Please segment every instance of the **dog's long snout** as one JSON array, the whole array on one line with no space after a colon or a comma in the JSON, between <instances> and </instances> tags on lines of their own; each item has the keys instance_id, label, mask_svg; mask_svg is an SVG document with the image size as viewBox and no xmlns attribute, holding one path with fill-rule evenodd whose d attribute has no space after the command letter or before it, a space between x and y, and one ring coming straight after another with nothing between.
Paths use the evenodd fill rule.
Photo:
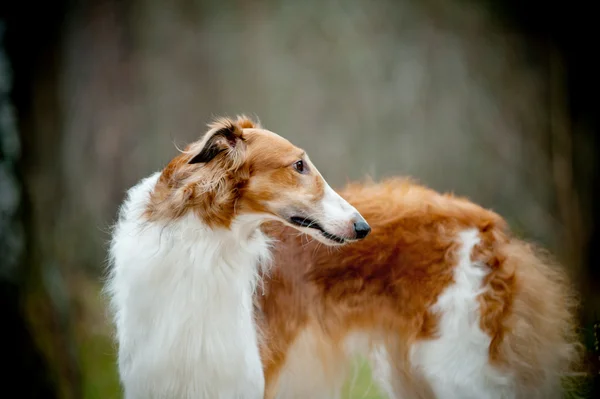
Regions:
<instances>
[{"instance_id":1,"label":"dog's long snout","mask_svg":"<svg viewBox=\"0 0 600 399\"><path fill-rule=\"evenodd\" d=\"M354 223L354 227L355 235L356 239L362 239L366 237L371 231L371 227L369 225L362 216L358 216L355 222Z\"/></svg>"}]
</instances>

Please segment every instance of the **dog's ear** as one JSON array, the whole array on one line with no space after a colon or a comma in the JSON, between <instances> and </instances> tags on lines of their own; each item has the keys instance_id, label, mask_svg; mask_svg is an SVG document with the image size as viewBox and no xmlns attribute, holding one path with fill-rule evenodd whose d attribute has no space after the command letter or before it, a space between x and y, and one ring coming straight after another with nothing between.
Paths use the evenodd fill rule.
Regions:
<instances>
[{"instance_id":1,"label":"dog's ear","mask_svg":"<svg viewBox=\"0 0 600 399\"><path fill-rule=\"evenodd\" d=\"M242 134L243 128L235 121L228 119L220 119L210 125L211 129L206 135L202 143L201 148L198 153L191 158L188 162L189 164L206 163L210 162L222 152L226 152L232 155L239 154L243 151L244 139Z\"/></svg>"}]
</instances>

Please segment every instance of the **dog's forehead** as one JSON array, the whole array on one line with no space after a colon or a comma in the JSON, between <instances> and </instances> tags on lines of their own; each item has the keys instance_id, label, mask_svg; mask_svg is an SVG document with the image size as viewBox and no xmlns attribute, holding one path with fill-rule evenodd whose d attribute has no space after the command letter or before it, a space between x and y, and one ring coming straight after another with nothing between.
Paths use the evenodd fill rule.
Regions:
<instances>
[{"instance_id":1,"label":"dog's forehead","mask_svg":"<svg viewBox=\"0 0 600 399\"><path fill-rule=\"evenodd\" d=\"M257 150L281 154L291 154L295 156L301 156L304 152L302 149L297 147L283 137L271 131L262 129L244 129L244 135L246 138L249 145L250 146Z\"/></svg>"},{"instance_id":2,"label":"dog's forehead","mask_svg":"<svg viewBox=\"0 0 600 399\"><path fill-rule=\"evenodd\" d=\"M302 149L295 146L286 139L271 131L259 129L244 129L244 137L246 141L248 149L248 162L250 162L255 170L266 170L280 167L290 165L294 162L303 158L304 152Z\"/></svg>"}]
</instances>

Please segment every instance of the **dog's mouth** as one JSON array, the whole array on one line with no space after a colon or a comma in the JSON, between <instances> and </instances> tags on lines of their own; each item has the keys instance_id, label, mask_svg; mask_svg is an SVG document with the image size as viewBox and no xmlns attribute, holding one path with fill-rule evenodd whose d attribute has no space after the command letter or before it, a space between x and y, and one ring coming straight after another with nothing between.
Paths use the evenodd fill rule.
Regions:
<instances>
[{"instance_id":1,"label":"dog's mouth","mask_svg":"<svg viewBox=\"0 0 600 399\"><path fill-rule=\"evenodd\" d=\"M343 244L348 240L346 239L330 233L323 229L323 227L317 222L311 219L305 217L295 216L290 218L290 223L296 226L307 228L311 228L319 231L323 237L327 238L327 239L340 244Z\"/></svg>"}]
</instances>

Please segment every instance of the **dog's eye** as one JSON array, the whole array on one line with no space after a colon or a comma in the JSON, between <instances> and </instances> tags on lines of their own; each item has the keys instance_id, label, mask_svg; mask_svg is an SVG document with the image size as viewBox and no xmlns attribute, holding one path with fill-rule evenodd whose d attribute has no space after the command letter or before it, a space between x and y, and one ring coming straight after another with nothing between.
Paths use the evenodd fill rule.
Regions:
<instances>
[{"instance_id":1,"label":"dog's eye","mask_svg":"<svg viewBox=\"0 0 600 399\"><path fill-rule=\"evenodd\" d=\"M294 169L295 169L300 173L304 173L305 171L305 166L303 161L301 159L293 164Z\"/></svg>"}]
</instances>

